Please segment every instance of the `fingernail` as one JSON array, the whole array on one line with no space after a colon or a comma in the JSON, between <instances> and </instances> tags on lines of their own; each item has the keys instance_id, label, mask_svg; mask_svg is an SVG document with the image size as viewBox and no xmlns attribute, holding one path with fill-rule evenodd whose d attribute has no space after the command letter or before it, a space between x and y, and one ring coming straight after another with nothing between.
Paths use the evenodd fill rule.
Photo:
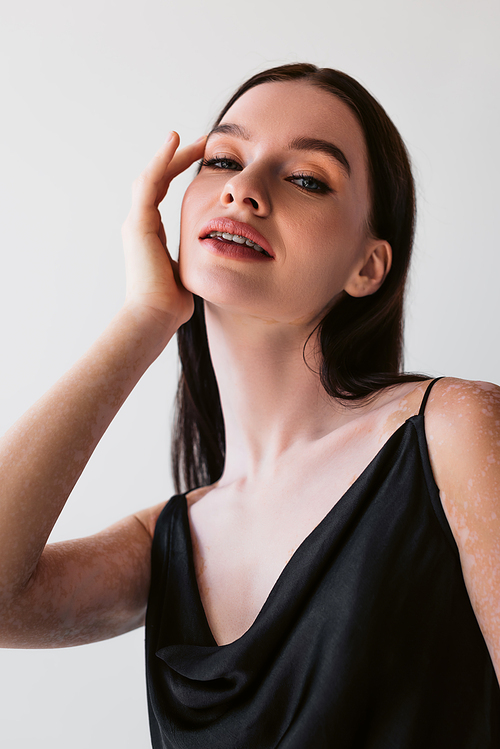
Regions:
<instances>
[{"instance_id":1,"label":"fingernail","mask_svg":"<svg viewBox=\"0 0 500 749\"><path fill-rule=\"evenodd\" d=\"M199 137L195 142L196 143L200 142L206 139L207 136L205 135L203 135Z\"/></svg>"},{"instance_id":2,"label":"fingernail","mask_svg":"<svg viewBox=\"0 0 500 749\"><path fill-rule=\"evenodd\" d=\"M174 131L170 131L167 135L165 141L165 143L167 143L171 141L173 139L174 135Z\"/></svg>"}]
</instances>

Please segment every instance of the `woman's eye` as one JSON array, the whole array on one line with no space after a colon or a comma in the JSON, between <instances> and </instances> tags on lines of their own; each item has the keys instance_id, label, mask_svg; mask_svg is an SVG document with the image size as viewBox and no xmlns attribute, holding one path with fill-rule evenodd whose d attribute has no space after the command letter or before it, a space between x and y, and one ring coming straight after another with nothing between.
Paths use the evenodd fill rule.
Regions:
<instances>
[{"instance_id":1,"label":"woman's eye","mask_svg":"<svg viewBox=\"0 0 500 749\"><path fill-rule=\"evenodd\" d=\"M241 166L234 160L229 158L219 157L215 157L210 159L202 159L201 166L215 169L228 170L241 170Z\"/></svg>"},{"instance_id":2,"label":"woman's eye","mask_svg":"<svg viewBox=\"0 0 500 749\"><path fill-rule=\"evenodd\" d=\"M288 180L302 189L311 192L324 193L331 192L331 189L323 182L309 175L304 174L292 175Z\"/></svg>"}]
</instances>

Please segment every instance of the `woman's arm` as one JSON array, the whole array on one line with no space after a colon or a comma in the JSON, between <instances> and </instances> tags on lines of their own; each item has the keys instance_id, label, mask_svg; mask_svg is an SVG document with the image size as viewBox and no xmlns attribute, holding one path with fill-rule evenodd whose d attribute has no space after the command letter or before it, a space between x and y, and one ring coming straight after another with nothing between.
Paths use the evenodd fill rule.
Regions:
<instances>
[{"instance_id":1,"label":"woman's arm","mask_svg":"<svg viewBox=\"0 0 500 749\"><path fill-rule=\"evenodd\" d=\"M441 501L460 552L461 564L469 596L500 681L500 388L489 383L475 382L447 378L433 388L426 410L426 433L434 476L440 491Z\"/></svg>"},{"instance_id":2,"label":"woman's arm","mask_svg":"<svg viewBox=\"0 0 500 749\"><path fill-rule=\"evenodd\" d=\"M102 639L138 626L143 616L148 587L151 532L159 508L129 518L96 536L44 548L52 527L99 440L138 380L166 345L179 326L193 314L193 298L179 283L176 264L170 259L158 208L172 178L201 156L204 143L200 141L177 152L178 136L173 134L134 184L132 208L123 229L127 274L127 302L102 335L78 363L9 430L0 443L0 645L11 647L66 645Z\"/></svg>"}]
</instances>

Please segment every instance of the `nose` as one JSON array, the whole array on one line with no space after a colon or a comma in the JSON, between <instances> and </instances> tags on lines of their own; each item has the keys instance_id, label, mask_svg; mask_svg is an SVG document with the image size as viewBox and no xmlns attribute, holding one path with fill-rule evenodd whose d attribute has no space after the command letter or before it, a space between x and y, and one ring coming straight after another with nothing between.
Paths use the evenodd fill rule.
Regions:
<instances>
[{"instance_id":1,"label":"nose","mask_svg":"<svg viewBox=\"0 0 500 749\"><path fill-rule=\"evenodd\" d=\"M228 206L233 203L249 210L254 214L260 216L267 216L271 207L270 199L266 183L263 175L252 172L248 166L244 171L233 173L224 186L221 196L221 201L224 206Z\"/></svg>"}]
</instances>

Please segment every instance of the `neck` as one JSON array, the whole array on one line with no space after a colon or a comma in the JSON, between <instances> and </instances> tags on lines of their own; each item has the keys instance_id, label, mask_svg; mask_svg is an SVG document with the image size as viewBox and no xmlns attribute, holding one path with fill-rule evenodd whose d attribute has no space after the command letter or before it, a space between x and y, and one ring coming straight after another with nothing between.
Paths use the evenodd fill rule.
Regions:
<instances>
[{"instance_id":1,"label":"neck","mask_svg":"<svg viewBox=\"0 0 500 749\"><path fill-rule=\"evenodd\" d=\"M226 456L224 472L221 483L255 481L274 472L285 454L307 442L320 438L346 419L345 409L327 396L314 369L315 363L313 354L316 337L312 336L305 349L306 358L310 366L304 362L304 345L311 331L296 325L285 325L236 315L205 304L207 330L212 360L218 383L225 425L226 441Z\"/></svg>"}]
</instances>

